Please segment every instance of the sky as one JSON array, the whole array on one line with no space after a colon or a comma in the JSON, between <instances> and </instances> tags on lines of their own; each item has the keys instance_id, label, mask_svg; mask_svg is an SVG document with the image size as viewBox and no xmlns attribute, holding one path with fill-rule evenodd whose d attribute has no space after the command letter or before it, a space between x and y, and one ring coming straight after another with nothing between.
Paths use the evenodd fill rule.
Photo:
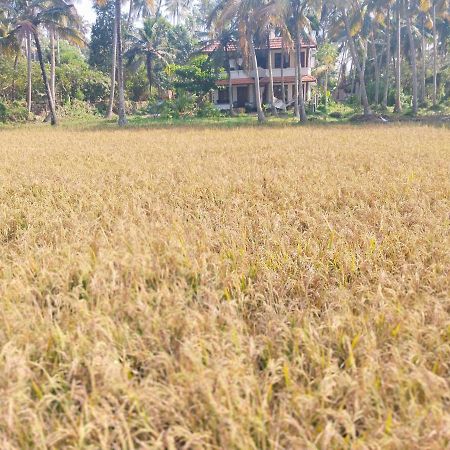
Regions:
<instances>
[{"instance_id":1,"label":"sky","mask_svg":"<svg viewBox=\"0 0 450 450\"><path fill-rule=\"evenodd\" d=\"M92 8L92 0L79 0L78 2L74 2L80 15L87 21L92 24L95 20L95 14Z\"/></svg>"}]
</instances>

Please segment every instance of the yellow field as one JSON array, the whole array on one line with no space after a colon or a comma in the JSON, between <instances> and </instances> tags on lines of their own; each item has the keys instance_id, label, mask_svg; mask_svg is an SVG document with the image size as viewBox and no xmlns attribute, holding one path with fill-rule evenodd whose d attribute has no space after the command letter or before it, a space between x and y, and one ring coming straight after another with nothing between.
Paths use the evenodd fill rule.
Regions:
<instances>
[{"instance_id":1,"label":"yellow field","mask_svg":"<svg viewBox=\"0 0 450 450\"><path fill-rule=\"evenodd\" d=\"M137 448L193 449L212 448L235 449L442 449L450 446L450 131L444 128L409 126L195 129L104 131L31 127L0 130L0 256L0 440L2 449L54 448L127 449Z\"/></svg>"}]
</instances>

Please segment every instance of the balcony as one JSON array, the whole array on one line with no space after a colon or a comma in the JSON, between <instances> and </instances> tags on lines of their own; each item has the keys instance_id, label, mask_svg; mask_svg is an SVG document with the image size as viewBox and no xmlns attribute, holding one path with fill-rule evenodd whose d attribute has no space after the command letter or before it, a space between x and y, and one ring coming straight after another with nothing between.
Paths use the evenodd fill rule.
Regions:
<instances>
[{"instance_id":1,"label":"balcony","mask_svg":"<svg viewBox=\"0 0 450 450\"><path fill-rule=\"evenodd\" d=\"M231 73L231 79L239 79L250 78L254 78L255 74L254 70L245 71L247 70L232 70ZM269 76L269 71L266 69L262 68L258 68L259 76L260 78Z\"/></svg>"},{"instance_id":2,"label":"balcony","mask_svg":"<svg viewBox=\"0 0 450 450\"><path fill-rule=\"evenodd\" d=\"M244 70L231 70L231 79L239 79L254 78L255 71L251 70L248 71ZM284 77L291 77L295 76L295 68L289 67L291 68L284 68L283 73ZM269 77L269 70L264 68L258 68L260 78L265 78ZM311 75L311 67L303 67L301 73L302 71L302 76ZM281 77L281 69L273 69L273 77Z\"/></svg>"}]
</instances>

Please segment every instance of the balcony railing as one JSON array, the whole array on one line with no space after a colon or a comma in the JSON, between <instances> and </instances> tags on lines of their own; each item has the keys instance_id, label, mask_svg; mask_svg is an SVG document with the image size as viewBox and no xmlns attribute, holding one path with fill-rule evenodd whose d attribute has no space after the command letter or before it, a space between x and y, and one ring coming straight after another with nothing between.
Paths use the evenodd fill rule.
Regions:
<instances>
[{"instance_id":1,"label":"balcony railing","mask_svg":"<svg viewBox=\"0 0 450 450\"><path fill-rule=\"evenodd\" d=\"M231 73L231 78L234 79L250 78L254 78L255 74L254 70L245 71L247 70L232 70ZM258 74L260 78L269 76L268 71L267 69L262 68L258 68Z\"/></svg>"},{"instance_id":2,"label":"balcony railing","mask_svg":"<svg viewBox=\"0 0 450 450\"><path fill-rule=\"evenodd\" d=\"M254 78L255 71L251 70L248 71L244 70L231 70L231 78L235 79ZM283 76L288 77L295 76L295 68L284 68L283 71ZM269 70L262 68L258 68L259 76L260 78L264 78L269 77ZM302 76L311 75L311 67L303 67L301 71ZM281 69L277 68L273 70L273 77L281 77Z\"/></svg>"}]
</instances>

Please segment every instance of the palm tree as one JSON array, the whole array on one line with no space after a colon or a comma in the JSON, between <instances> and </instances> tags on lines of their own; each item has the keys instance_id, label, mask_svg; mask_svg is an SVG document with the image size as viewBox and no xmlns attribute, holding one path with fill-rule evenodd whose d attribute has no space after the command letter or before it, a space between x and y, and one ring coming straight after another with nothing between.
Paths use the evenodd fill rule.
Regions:
<instances>
[{"instance_id":1,"label":"palm tree","mask_svg":"<svg viewBox=\"0 0 450 450\"><path fill-rule=\"evenodd\" d=\"M12 33L11 25L15 23L15 21L24 5L24 3L19 1L14 2L10 2L8 9L0 9L0 49L4 53L16 53L16 57L15 64L16 64L22 41L25 41L26 54L27 58L27 108L29 113L31 112L32 90L32 79L31 81L32 64L31 33L25 33L25 35L21 32ZM1 1L0 6L4 5Z\"/></svg>"},{"instance_id":2,"label":"palm tree","mask_svg":"<svg viewBox=\"0 0 450 450\"><path fill-rule=\"evenodd\" d=\"M386 9L386 18L385 35L386 43L385 41L386 54L386 58L384 80L384 86L382 106L385 111L387 109L389 88L390 69L391 49L391 10L389 2Z\"/></svg>"},{"instance_id":3,"label":"palm tree","mask_svg":"<svg viewBox=\"0 0 450 450\"><path fill-rule=\"evenodd\" d=\"M433 31L433 94L432 98L433 106L437 106L437 44L436 21L436 1L433 1L432 11Z\"/></svg>"},{"instance_id":4,"label":"palm tree","mask_svg":"<svg viewBox=\"0 0 450 450\"><path fill-rule=\"evenodd\" d=\"M443 26L442 29L445 30L447 38L448 38L449 16L449 0L432 0L432 23L433 45L433 94L432 96L433 106L436 106L438 101L438 85L437 81L438 67L438 29L437 22L438 18L447 19L442 21Z\"/></svg>"},{"instance_id":5,"label":"palm tree","mask_svg":"<svg viewBox=\"0 0 450 450\"><path fill-rule=\"evenodd\" d=\"M219 0L217 5L212 12L209 19L209 23L214 23L218 30L226 28L231 21L235 21L239 34L240 48L247 66L251 66L254 72L255 100L259 122L264 122L266 119L262 107L262 103L260 85L258 64L255 47L255 40L261 30L263 19L261 15L261 10L266 4L265 0L237 0L233 1L225 0Z\"/></svg>"},{"instance_id":6,"label":"palm tree","mask_svg":"<svg viewBox=\"0 0 450 450\"><path fill-rule=\"evenodd\" d=\"M305 34L305 30L312 31L310 17L314 16L317 17L321 9L322 0L275 0L274 5L282 22L286 24L289 35L289 39L295 43L295 58L296 62L295 81L295 97L294 102L295 114L298 119L303 122L307 121L304 97L303 93L301 56L302 52L302 42Z\"/></svg>"},{"instance_id":7,"label":"palm tree","mask_svg":"<svg viewBox=\"0 0 450 450\"><path fill-rule=\"evenodd\" d=\"M134 21L139 18L147 18L155 13L155 0L129 0L129 8L127 22L127 30L130 31ZM162 0L158 0L158 5L157 12L159 12L161 8L162 4ZM155 16L159 17L160 13Z\"/></svg>"},{"instance_id":8,"label":"palm tree","mask_svg":"<svg viewBox=\"0 0 450 450\"><path fill-rule=\"evenodd\" d=\"M376 43L376 38L378 29L375 21L371 21L370 40L374 71L375 79L375 86L374 101L375 105L379 105L379 99L380 77L380 70L378 62L378 57Z\"/></svg>"},{"instance_id":9,"label":"palm tree","mask_svg":"<svg viewBox=\"0 0 450 450\"><path fill-rule=\"evenodd\" d=\"M234 116L234 110L233 87L231 75L231 68L230 59L237 56L234 49L238 36L235 22L230 22L227 27L224 27L219 30L211 29L211 39L201 44L203 49L212 45L214 49L211 56L220 67L225 61L225 68L227 72L228 80L228 91L230 115Z\"/></svg>"},{"instance_id":10,"label":"palm tree","mask_svg":"<svg viewBox=\"0 0 450 450\"><path fill-rule=\"evenodd\" d=\"M181 17L183 17L191 4L191 0L165 0L165 8L170 14L174 24L178 25Z\"/></svg>"},{"instance_id":11,"label":"palm tree","mask_svg":"<svg viewBox=\"0 0 450 450\"><path fill-rule=\"evenodd\" d=\"M117 29L116 21L114 21L113 31L112 48L112 56L110 76L110 94L108 106L106 116L107 119L111 119L113 115L114 102L115 96L116 81L117 61Z\"/></svg>"},{"instance_id":12,"label":"palm tree","mask_svg":"<svg viewBox=\"0 0 450 450\"><path fill-rule=\"evenodd\" d=\"M125 107L124 74L123 61L123 45L122 40L121 17L121 0L115 0L115 23L117 44L117 74L119 97L119 105L118 110L119 114L118 125L121 126L125 126L127 122Z\"/></svg>"},{"instance_id":13,"label":"palm tree","mask_svg":"<svg viewBox=\"0 0 450 450\"><path fill-rule=\"evenodd\" d=\"M50 40L50 87L53 98L56 104L56 45L57 37L65 39L76 45L83 46L85 42L83 36L83 32L84 32L81 18L78 14L76 9L73 7L67 10L63 17L61 17L53 23L47 22L46 26ZM49 9L49 17L53 14Z\"/></svg>"},{"instance_id":14,"label":"palm tree","mask_svg":"<svg viewBox=\"0 0 450 450\"><path fill-rule=\"evenodd\" d=\"M409 42L410 59L412 72L412 88L413 92L412 99L412 109L413 115L417 115L418 109L418 84L417 69L416 48L415 41L412 30L412 20L414 12L412 3L408 0L404 0L404 13L406 20L406 26Z\"/></svg>"},{"instance_id":15,"label":"palm tree","mask_svg":"<svg viewBox=\"0 0 450 450\"><path fill-rule=\"evenodd\" d=\"M121 22L122 16L121 8L122 6L122 0L114 0L114 21L113 44L111 78L111 87L110 100L107 114L107 118L112 115L112 111L114 98L115 84L115 76L117 71L118 99L118 111L119 115L118 122L118 126L125 126L127 122L125 107L124 73L123 62L123 49L122 26ZM105 6L108 0L95 0L99 6Z\"/></svg>"},{"instance_id":16,"label":"palm tree","mask_svg":"<svg viewBox=\"0 0 450 450\"><path fill-rule=\"evenodd\" d=\"M24 36L28 35L33 36L47 98L50 113L51 125L57 125L57 119L54 100L46 71L40 38L39 33L39 27L42 26L48 29L50 27L57 27L65 31L66 34L81 43L82 37L78 30L70 27L71 19L76 13L73 5L69 5L63 0L33 0L35 1L22 0L10 1L0 0L0 6L6 10L9 10L13 25L12 29L9 34L10 38L14 38L21 42ZM28 44L29 52L31 46Z\"/></svg>"},{"instance_id":17,"label":"palm tree","mask_svg":"<svg viewBox=\"0 0 450 450\"><path fill-rule=\"evenodd\" d=\"M364 7L359 1L354 2L350 2L347 0L338 0L337 4L338 4L340 14L338 18L343 24L346 38L354 66L359 77L359 81L361 100L365 116L372 114L367 95L365 79L365 63L366 57L365 44L363 45L364 49L361 62L360 56L355 43L355 37L357 37L363 27Z\"/></svg>"},{"instance_id":18,"label":"palm tree","mask_svg":"<svg viewBox=\"0 0 450 450\"><path fill-rule=\"evenodd\" d=\"M153 87L153 78L154 62L159 61L166 65L173 59L175 55L168 43L168 34L170 25L165 19L161 18L153 18L145 20L143 29L140 29L136 35L131 35L131 47L127 52L128 62L136 68L143 63L145 64L149 87L150 95Z\"/></svg>"},{"instance_id":19,"label":"palm tree","mask_svg":"<svg viewBox=\"0 0 450 450\"><path fill-rule=\"evenodd\" d=\"M325 74L324 86L325 98L324 96L325 101L324 104L326 113L328 110L328 79L330 71L332 71L335 66L338 54L337 49L333 44L329 43L323 43L319 48L317 54L317 58L320 64L320 66L316 69L319 71L323 71Z\"/></svg>"},{"instance_id":20,"label":"palm tree","mask_svg":"<svg viewBox=\"0 0 450 450\"><path fill-rule=\"evenodd\" d=\"M402 113L401 92L401 46L402 48L401 39L401 0L397 0L396 3L396 66L396 70L395 74L396 82L396 88L395 101L394 112L398 113Z\"/></svg>"},{"instance_id":21,"label":"palm tree","mask_svg":"<svg viewBox=\"0 0 450 450\"><path fill-rule=\"evenodd\" d=\"M0 9L0 54L10 55L14 57L14 61L13 68L14 66L11 93L11 97L13 101L15 100L16 90L16 85L15 87L16 79L18 62L21 50L22 42L18 40L13 36L11 34L10 22L7 18L5 14L4 15Z\"/></svg>"}]
</instances>

